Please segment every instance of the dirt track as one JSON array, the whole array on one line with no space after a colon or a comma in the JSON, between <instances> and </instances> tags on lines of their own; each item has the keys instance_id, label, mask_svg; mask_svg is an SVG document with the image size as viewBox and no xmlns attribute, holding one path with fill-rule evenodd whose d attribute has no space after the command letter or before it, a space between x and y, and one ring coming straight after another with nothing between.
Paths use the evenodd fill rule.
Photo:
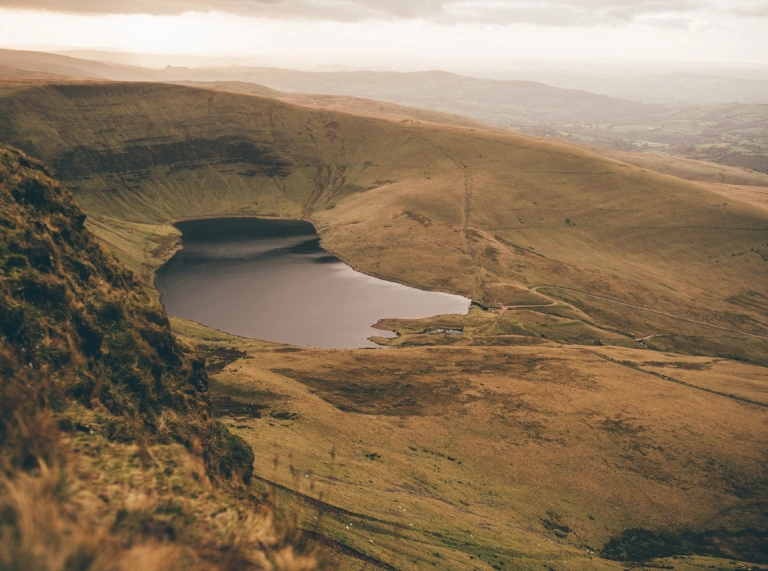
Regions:
<instances>
[{"instance_id":1,"label":"dirt track","mask_svg":"<svg viewBox=\"0 0 768 571\"><path fill-rule=\"evenodd\" d=\"M764 336L755 334L748 333L687 318L661 311L605 297L574 289L557 286L537 286L531 289L538 294L540 289L557 289L571 292L591 297L605 301L661 315L715 329L743 336L765 340L768 340L768 336Z\"/></svg>"}]
</instances>

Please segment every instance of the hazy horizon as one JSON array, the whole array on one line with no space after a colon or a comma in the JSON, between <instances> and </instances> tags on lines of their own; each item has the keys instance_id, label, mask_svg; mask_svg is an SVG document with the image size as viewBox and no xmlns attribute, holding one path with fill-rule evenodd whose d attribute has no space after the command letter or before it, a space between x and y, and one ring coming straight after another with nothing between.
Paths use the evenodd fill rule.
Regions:
<instances>
[{"instance_id":1,"label":"hazy horizon","mask_svg":"<svg viewBox=\"0 0 768 571\"><path fill-rule=\"evenodd\" d=\"M749 71L768 72L768 62L706 61L599 60L587 59L570 61L553 59L495 59L473 60L457 58L449 60L410 58L394 59L384 62L338 63L322 61L310 61L286 56L232 55L210 56L188 53L162 53L137 51L100 46L80 46L45 44L14 45L0 44L0 49L49 53L82 59L122 64L153 69L162 69L169 66L196 68L236 66L259 66L314 71L442 71L470 75L474 72L488 74L531 70L546 71L576 71L587 74L612 73L670 73L679 72L702 73L716 71Z\"/></svg>"},{"instance_id":2,"label":"hazy horizon","mask_svg":"<svg viewBox=\"0 0 768 571\"><path fill-rule=\"evenodd\" d=\"M709 66L762 67L768 65L768 10L763 2L751 0L733 1L580 0L576 2L515 0L506 2L479 0L448 1L438 0L416 3L376 0L343 0L328 2L313 2L298 0L214 0L139 2L80 0L0 0L0 46L15 49L42 49L46 51L94 50L135 54L147 60L152 55L158 63L206 58L212 62L226 57L238 62L279 67L351 69L442 69L465 72L517 70L529 65L557 67L586 63L594 67L628 65L633 69L690 69Z\"/></svg>"}]
</instances>

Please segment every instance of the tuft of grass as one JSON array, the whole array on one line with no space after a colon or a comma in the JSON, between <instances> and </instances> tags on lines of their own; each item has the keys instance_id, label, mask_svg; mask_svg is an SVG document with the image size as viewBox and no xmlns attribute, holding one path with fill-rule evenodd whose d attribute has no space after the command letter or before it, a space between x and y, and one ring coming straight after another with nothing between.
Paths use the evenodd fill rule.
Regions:
<instances>
[{"instance_id":1,"label":"tuft of grass","mask_svg":"<svg viewBox=\"0 0 768 571\"><path fill-rule=\"evenodd\" d=\"M316 567L311 546L300 546L277 528L282 525L248 485L253 471L254 456L250 446L212 416L205 363L173 335L168 318L132 274L103 249L85 226L85 216L68 193L41 164L13 149L0 146L0 449L0 568L12 570L194 569L275 568L302 570Z\"/></svg>"}]
</instances>

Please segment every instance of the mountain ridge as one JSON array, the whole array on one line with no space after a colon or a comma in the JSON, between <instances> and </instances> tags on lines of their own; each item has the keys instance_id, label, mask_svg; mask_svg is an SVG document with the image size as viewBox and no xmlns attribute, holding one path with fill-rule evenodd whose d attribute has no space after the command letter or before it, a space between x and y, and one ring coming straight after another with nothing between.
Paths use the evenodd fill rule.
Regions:
<instances>
[{"instance_id":1,"label":"mountain ridge","mask_svg":"<svg viewBox=\"0 0 768 571\"><path fill-rule=\"evenodd\" d=\"M750 295L749 275L759 282L766 221L748 203L733 199L725 207L721 195L699 185L606 159L577 147L517 135L442 124L406 122L297 107L264 97L228 94L172 85L125 83L27 87L2 91L0 105L8 119L0 125L0 136L59 166L84 208L92 214L143 223L163 223L182 217L223 214L311 218L326 246L363 271L431 289L474 294L481 303L493 281L530 287L551 283L619 299L634 295L646 305L691 307L691 318L704 322L714 318L717 325L759 334L766 328L759 310L718 301L711 288L721 288L732 299ZM397 249L415 239L412 262ZM432 239L453 254L447 258L437 256ZM410 218L402 212L416 213L423 218ZM706 266L708 281L700 279Z\"/></svg>"}]
</instances>

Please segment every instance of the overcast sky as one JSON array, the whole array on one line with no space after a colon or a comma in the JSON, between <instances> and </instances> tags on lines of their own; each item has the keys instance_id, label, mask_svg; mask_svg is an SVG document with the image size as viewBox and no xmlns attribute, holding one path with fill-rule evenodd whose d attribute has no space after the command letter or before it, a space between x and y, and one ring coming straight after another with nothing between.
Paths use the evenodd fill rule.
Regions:
<instances>
[{"instance_id":1,"label":"overcast sky","mask_svg":"<svg viewBox=\"0 0 768 571\"><path fill-rule=\"evenodd\" d=\"M489 66L507 60L594 60L749 62L768 64L768 0L309 0L0 0L0 44L15 47L49 45L113 49L150 53L250 56L258 58L294 59L298 62L378 66L407 62L486 62Z\"/></svg>"}]
</instances>

